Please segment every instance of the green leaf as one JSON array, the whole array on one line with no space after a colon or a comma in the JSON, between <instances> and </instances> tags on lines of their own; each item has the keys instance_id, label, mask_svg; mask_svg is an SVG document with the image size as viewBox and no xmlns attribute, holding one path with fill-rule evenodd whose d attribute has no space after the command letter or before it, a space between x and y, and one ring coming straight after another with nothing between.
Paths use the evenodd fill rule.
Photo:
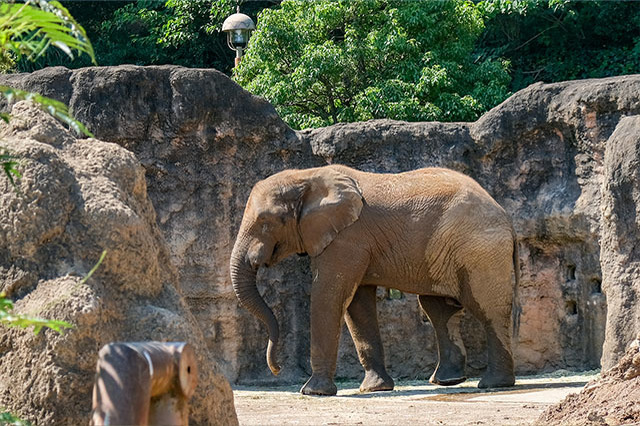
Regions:
<instances>
[{"instance_id":1,"label":"green leaf","mask_svg":"<svg viewBox=\"0 0 640 426\"><path fill-rule=\"evenodd\" d=\"M53 99L42 96L38 94L0 85L0 92L4 95L8 102L12 102L20 100L29 100L34 102L43 110L55 117L62 122L66 124L78 134L83 134L89 137L94 137L94 135L87 129L85 125L73 118L70 114L66 105L63 103Z\"/></svg>"},{"instance_id":2,"label":"green leaf","mask_svg":"<svg viewBox=\"0 0 640 426\"><path fill-rule=\"evenodd\" d=\"M16 184L14 178L20 179L21 175L17 168L17 158L11 155L7 151L0 153L0 165L5 175L10 182L10 183L16 189Z\"/></svg>"},{"instance_id":3,"label":"green leaf","mask_svg":"<svg viewBox=\"0 0 640 426\"><path fill-rule=\"evenodd\" d=\"M75 57L73 51L79 54L87 54L93 63L96 63L93 48L86 35L85 31L59 2L39 0L20 3L0 2L0 48L10 51L19 57L24 56L33 61L42 55L52 45L58 48L71 58Z\"/></svg>"},{"instance_id":4,"label":"green leaf","mask_svg":"<svg viewBox=\"0 0 640 426\"><path fill-rule=\"evenodd\" d=\"M0 323L10 327L17 327L24 328L33 327L33 330L36 335L45 327L55 330L59 333L63 333L65 328L72 328L73 326L65 321L55 320L48 320L26 315L14 314L12 313L13 307L13 303L5 297L5 293L0 293Z\"/></svg>"},{"instance_id":5,"label":"green leaf","mask_svg":"<svg viewBox=\"0 0 640 426\"><path fill-rule=\"evenodd\" d=\"M83 279L80 284L84 284L93 274L99 267L102 263L106 256L107 252L107 250L103 250L103 251L98 261L85 277Z\"/></svg>"},{"instance_id":6,"label":"green leaf","mask_svg":"<svg viewBox=\"0 0 640 426\"><path fill-rule=\"evenodd\" d=\"M5 426L5 425L10 426L31 426L30 422L22 420L9 412L0 412L0 425Z\"/></svg>"}]
</instances>

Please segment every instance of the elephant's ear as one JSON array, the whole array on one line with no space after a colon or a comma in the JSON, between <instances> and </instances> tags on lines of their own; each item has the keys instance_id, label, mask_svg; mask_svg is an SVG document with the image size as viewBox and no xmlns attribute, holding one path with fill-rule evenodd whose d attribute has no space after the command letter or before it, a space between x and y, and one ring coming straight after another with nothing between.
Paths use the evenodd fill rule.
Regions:
<instances>
[{"instance_id":1,"label":"elephant's ear","mask_svg":"<svg viewBox=\"0 0 640 426\"><path fill-rule=\"evenodd\" d=\"M355 180L343 174L331 169L321 169L309 182L309 186L305 194L299 221L301 237L306 252L313 257L319 255L331 243L338 233L355 222L359 216L363 205L362 194Z\"/></svg>"}]
</instances>

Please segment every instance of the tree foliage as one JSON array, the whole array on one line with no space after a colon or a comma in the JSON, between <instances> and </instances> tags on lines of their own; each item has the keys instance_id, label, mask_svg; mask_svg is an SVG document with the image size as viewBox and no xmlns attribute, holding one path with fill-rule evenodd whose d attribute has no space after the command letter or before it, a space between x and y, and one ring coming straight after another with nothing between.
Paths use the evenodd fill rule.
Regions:
<instances>
[{"instance_id":1,"label":"tree foliage","mask_svg":"<svg viewBox=\"0 0 640 426\"><path fill-rule=\"evenodd\" d=\"M484 0L478 5L487 18L485 30L478 44L478 52L482 58L504 58L510 61L512 70L512 91L518 90L538 81L550 82L640 73L640 8L636 2L544 0Z\"/></svg>"},{"instance_id":2,"label":"tree foliage","mask_svg":"<svg viewBox=\"0 0 640 426\"><path fill-rule=\"evenodd\" d=\"M143 64L175 64L196 67L207 67L224 68L224 57L231 55L225 51L226 48L217 37L209 34L211 26L214 25L220 11L229 9L228 1L216 2L212 0L204 1L169 0L165 2L145 0L127 4L114 12L111 18L102 22L99 27L100 37L95 38L100 64L111 65L124 63Z\"/></svg>"},{"instance_id":3,"label":"tree foliage","mask_svg":"<svg viewBox=\"0 0 640 426\"><path fill-rule=\"evenodd\" d=\"M294 127L320 126L337 122L387 117L410 120L471 120L502 100L510 93L537 81L551 82L574 79L640 73L640 9L635 2L547 0L402 1L398 0L286 0L280 8L280 0L129 0L68 2L69 11L87 28L87 34L95 43L96 57L101 65L136 64L177 64L192 67L215 68L230 74L233 66L233 52L227 48L221 24L239 2L243 11L259 24L236 78L245 88L272 101ZM28 71L48 65L83 66L92 64L89 55L75 55L73 62L62 49L49 49L33 62L24 58L16 62L19 70ZM0 51L0 71L13 65L4 52Z\"/></svg>"},{"instance_id":4,"label":"tree foliage","mask_svg":"<svg viewBox=\"0 0 640 426\"><path fill-rule=\"evenodd\" d=\"M477 60L472 54L476 41L484 28L482 16L475 5L467 1L425 2L382 0L309 1L283 1L279 9L266 9L258 16L258 28L253 35L246 55L236 73L236 80L248 90L266 98L276 106L284 119L295 128L316 127L339 122L386 118L412 121L437 120L447 121L472 120L507 97L509 78L504 61L491 59Z\"/></svg>"}]
</instances>

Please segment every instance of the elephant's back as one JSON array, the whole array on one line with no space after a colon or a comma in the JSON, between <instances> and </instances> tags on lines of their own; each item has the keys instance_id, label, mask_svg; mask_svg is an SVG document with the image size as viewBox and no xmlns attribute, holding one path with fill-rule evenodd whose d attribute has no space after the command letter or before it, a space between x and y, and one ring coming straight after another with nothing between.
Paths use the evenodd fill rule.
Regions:
<instances>
[{"instance_id":1,"label":"elephant's back","mask_svg":"<svg viewBox=\"0 0 640 426\"><path fill-rule=\"evenodd\" d=\"M381 270L400 271L400 282L419 283L425 276L436 285L455 282L458 267L462 265L470 267L477 262L486 262L490 258L507 253L512 248L512 227L508 215L475 180L458 172L442 168L426 168L398 174L376 174L353 171L350 175L360 185L365 203L359 223L374 234L372 249L378 266ZM447 289L434 287L434 291L449 294ZM405 291L413 292L408 283ZM379 271L380 276L386 275Z\"/></svg>"},{"instance_id":2,"label":"elephant's back","mask_svg":"<svg viewBox=\"0 0 640 426\"><path fill-rule=\"evenodd\" d=\"M469 194L486 203L497 205L488 193L474 180L470 177L451 169L432 167L394 174L390 173L375 173L363 172L341 166L334 166L340 168L341 172L348 174L357 181L365 199L369 204L397 208L405 207L412 209L437 205L441 207Z\"/></svg>"}]
</instances>

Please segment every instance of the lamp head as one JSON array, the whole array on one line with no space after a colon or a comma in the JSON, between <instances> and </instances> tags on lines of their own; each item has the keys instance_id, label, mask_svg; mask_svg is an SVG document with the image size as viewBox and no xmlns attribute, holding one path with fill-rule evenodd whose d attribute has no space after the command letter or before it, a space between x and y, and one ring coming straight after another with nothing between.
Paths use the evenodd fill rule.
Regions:
<instances>
[{"instance_id":1,"label":"lamp head","mask_svg":"<svg viewBox=\"0 0 640 426\"><path fill-rule=\"evenodd\" d=\"M227 18L224 22L222 27L222 31L227 33L227 41L230 48L237 51L245 49L248 43L251 32L256 28L252 19L247 15L240 13L235 13Z\"/></svg>"}]
</instances>

